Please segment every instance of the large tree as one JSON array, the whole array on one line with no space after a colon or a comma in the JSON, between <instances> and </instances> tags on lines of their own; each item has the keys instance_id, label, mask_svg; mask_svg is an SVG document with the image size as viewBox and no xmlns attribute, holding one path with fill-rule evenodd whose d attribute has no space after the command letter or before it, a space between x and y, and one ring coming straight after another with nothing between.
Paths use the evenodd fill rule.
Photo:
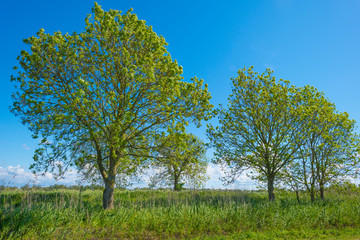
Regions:
<instances>
[{"instance_id":1,"label":"large tree","mask_svg":"<svg viewBox=\"0 0 360 240\"><path fill-rule=\"evenodd\" d=\"M205 154L206 154L206 150L205 145L199 138L192 134L176 131L177 132L172 132L159 138L158 142L161 148L157 149L157 156L155 162L154 160L152 166L155 173L151 178L151 186L172 185L174 190L181 190L184 184L188 184L197 187L201 186L206 179L207 161Z\"/></svg>"},{"instance_id":2,"label":"large tree","mask_svg":"<svg viewBox=\"0 0 360 240\"><path fill-rule=\"evenodd\" d=\"M222 107L216 110L219 121L219 126L213 127L210 123L208 126L208 135L215 150L216 163L227 165L230 170L228 173L231 181L235 180L237 176L247 169L252 169L259 173L259 179L265 180L267 184L269 200L275 200L274 189L274 182L280 170L295 158L297 153L299 143L303 138L303 124L301 111L298 106L298 96L293 86L290 86L288 81L281 80L277 82L269 69L261 75L253 71L252 66L248 69L243 69L237 72L239 77L232 79L232 93L228 99L229 101L227 108Z\"/></svg>"},{"instance_id":3,"label":"large tree","mask_svg":"<svg viewBox=\"0 0 360 240\"><path fill-rule=\"evenodd\" d=\"M210 95L202 80L195 78L190 82L182 81L182 67L172 59L166 48L167 44L164 38L159 36L130 10L124 14L116 10L104 11L96 2L92 10L93 14L87 17L85 31L69 35L60 33L48 34L42 29L34 36L23 41L29 46L30 51L23 50L18 58L21 66L16 76L12 76L12 80L16 82L17 91L13 94L13 105L11 109L34 134L42 139L34 157L35 162L31 167L36 171L56 171L61 175L68 166L87 167L83 170L97 169L104 182L103 205L104 209L113 208L114 187L117 174L132 174L144 160L149 159L155 136L169 127L185 125L189 120L199 126L201 120L209 116L208 112L213 106L209 103Z\"/></svg>"}]
</instances>

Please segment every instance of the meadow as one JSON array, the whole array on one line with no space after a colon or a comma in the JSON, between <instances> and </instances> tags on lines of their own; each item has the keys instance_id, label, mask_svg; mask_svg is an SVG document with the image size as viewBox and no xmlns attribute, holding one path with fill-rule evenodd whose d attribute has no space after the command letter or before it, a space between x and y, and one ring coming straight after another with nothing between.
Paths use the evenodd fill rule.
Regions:
<instances>
[{"instance_id":1,"label":"meadow","mask_svg":"<svg viewBox=\"0 0 360 240\"><path fill-rule=\"evenodd\" d=\"M102 210L102 190L96 190L35 188L17 189L9 189L3 188L0 193L0 239L360 239L360 194L359 190L335 191L326 191L326 201L318 201L311 203L306 194L301 194L301 204L298 203L294 193L286 191L276 191L276 200L272 202L267 202L267 193L263 191L217 190L186 190L178 192L167 190L117 190L115 194L115 208L111 210Z\"/></svg>"}]
</instances>

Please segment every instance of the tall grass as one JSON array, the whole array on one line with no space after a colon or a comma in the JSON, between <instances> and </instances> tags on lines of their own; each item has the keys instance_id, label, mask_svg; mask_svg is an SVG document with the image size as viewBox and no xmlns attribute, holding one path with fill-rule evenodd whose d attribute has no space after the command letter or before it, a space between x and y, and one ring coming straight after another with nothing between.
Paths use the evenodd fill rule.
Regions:
<instances>
[{"instance_id":1,"label":"tall grass","mask_svg":"<svg viewBox=\"0 0 360 240\"><path fill-rule=\"evenodd\" d=\"M302 204L298 204L294 195L287 192L279 193L275 202L268 202L264 192L212 190L174 192L165 190L127 190L115 192L115 209L110 211L104 211L101 206L102 194L101 190L89 190L85 191L71 190L19 190L1 191L0 196L0 239L87 239L91 238L148 239L212 238L225 237L264 238L272 235L271 239L284 235L288 238L292 233L294 238L309 237L308 233L315 234L338 234L344 230L355 235L360 227L360 202L358 193L350 195L330 194L325 202L319 201L312 203L303 197Z\"/></svg>"}]
</instances>

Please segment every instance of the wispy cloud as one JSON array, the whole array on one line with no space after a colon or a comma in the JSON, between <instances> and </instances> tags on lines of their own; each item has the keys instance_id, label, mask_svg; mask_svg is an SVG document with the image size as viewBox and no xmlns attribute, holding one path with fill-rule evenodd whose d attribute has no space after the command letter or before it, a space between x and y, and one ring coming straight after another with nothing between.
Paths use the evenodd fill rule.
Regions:
<instances>
[{"instance_id":1,"label":"wispy cloud","mask_svg":"<svg viewBox=\"0 0 360 240\"><path fill-rule=\"evenodd\" d=\"M24 168L19 165L16 166L0 167L0 185L11 186L15 186L19 187L28 184L34 184L42 186L47 186L55 184L59 184L72 185L76 184L75 181L77 177L76 171L72 170L65 173L64 178L56 181L51 173L45 173L44 175L36 176L29 170L25 170Z\"/></svg>"},{"instance_id":2,"label":"wispy cloud","mask_svg":"<svg viewBox=\"0 0 360 240\"><path fill-rule=\"evenodd\" d=\"M223 171L219 165L209 164L208 168L207 169L207 173L210 178L207 182L205 186L205 188L227 189L237 189L248 190L252 190L256 189L257 185L257 181L252 180L248 175L246 172L242 173L234 183L230 184L224 185L223 181L219 178L225 177L226 176L224 171Z\"/></svg>"},{"instance_id":3,"label":"wispy cloud","mask_svg":"<svg viewBox=\"0 0 360 240\"><path fill-rule=\"evenodd\" d=\"M13 186L21 187L27 184L35 184L41 186L49 186L54 184L75 185L78 174L76 170L72 170L65 173L64 178L56 181L51 173L45 173L44 175L36 176L30 171L19 165L15 166L0 167L0 185ZM207 173L210 179L205 183L205 188L220 189L242 189L249 190L256 189L257 182L253 180L244 172L233 184L228 185L224 185L220 178L226 175L218 165L210 164L207 169ZM139 187L148 187L148 183L150 182L150 176L156 172L154 170L150 170L150 171L142 175L140 181L132 185L132 188Z\"/></svg>"},{"instance_id":4,"label":"wispy cloud","mask_svg":"<svg viewBox=\"0 0 360 240\"><path fill-rule=\"evenodd\" d=\"M268 63L264 64L264 66L267 70L268 68L272 70L276 70L276 67L274 65L266 64Z\"/></svg>"},{"instance_id":5,"label":"wispy cloud","mask_svg":"<svg viewBox=\"0 0 360 240\"><path fill-rule=\"evenodd\" d=\"M23 146L23 149L28 151L32 149L25 144L21 145Z\"/></svg>"}]
</instances>

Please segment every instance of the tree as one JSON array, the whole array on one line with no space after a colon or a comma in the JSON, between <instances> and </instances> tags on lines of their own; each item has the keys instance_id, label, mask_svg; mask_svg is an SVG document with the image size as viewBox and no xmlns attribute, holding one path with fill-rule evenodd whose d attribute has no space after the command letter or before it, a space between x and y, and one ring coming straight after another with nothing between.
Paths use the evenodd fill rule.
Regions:
<instances>
[{"instance_id":1,"label":"tree","mask_svg":"<svg viewBox=\"0 0 360 240\"><path fill-rule=\"evenodd\" d=\"M162 147L157 150L158 157L153 162L152 166L156 173L151 179L151 186L153 187L159 185L173 185L173 190L181 190L184 184L189 184L198 187L206 180L207 161L205 156L206 152L205 145L199 138L194 135L183 132L172 132L165 136L165 135L159 139L159 142Z\"/></svg>"},{"instance_id":2,"label":"tree","mask_svg":"<svg viewBox=\"0 0 360 240\"><path fill-rule=\"evenodd\" d=\"M358 156L359 144L359 139L358 135L354 133L355 125L355 120L350 120L347 113L339 113L336 109L335 105L325 98L324 94L310 86L306 86L297 90L302 96L302 104L308 113L304 119L306 126L307 135L304 142L299 149L299 157L290 169L284 169L290 178L285 180L286 182L295 181L304 186L309 193L312 201L315 201L316 190L319 190L321 199L324 200L324 193L325 185L337 180L339 178L356 174L355 170L358 166L359 162Z\"/></svg>"},{"instance_id":3,"label":"tree","mask_svg":"<svg viewBox=\"0 0 360 240\"><path fill-rule=\"evenodd\" d=\"M217 164L224 164L230 167L230 171L227 172L231 182L235 180L237 176L247 169L253 169L259 173L259 177L267 181L268 195L270 201L275 199L274 190L274 182L280 170L295 158L297 153L298 147L303 137L303 122L301 121L302 115L298 107L298 97L295 91L295 87L289 85L288 81L280 80L278 83L272 75L272 71L267 68L266 72L260 75L253 71L253 66L247 70L244 68L238 72L238 77L232 80L232 93L228 99L229 101L227 108L220 107L216 111L219 121L219 126L214 127L209 123L207 132L212 145L215 149L215 156Z\"/></svg>"},{"instance_id":4,"label":"tree","mask_svg":"<svg viewBox=\"0 0 360 240\"><path fill-rule=\"evenodd\" d=\"M295 192L298 203L299 204L301 204L299 193L302 190L304 190L304 184L302 180L303 178L302 171L300 163L300 161L296 161L296 159L295 159L284 167L282 171L280 173L279 180L283 182L283 187L285 187L285 189L289 189L289 188Z\"/></svg>"},{"instance_id":5,"label":"tree","mask_svg":"<svg viewBox=\"0 0 360 240\"><path fill-rule=\"evenodd\" d=\"M182 81L182 68L167 52L165 39L157 34L130 10L124 14L116 10L104 11L96 2L92 10L93 14L87 17L85 31L81 33L65 34L58 32L47 34L42 29L34 36L23 41L30 47L30 53L23 50L18 58L21 67L16 76L12 76L12 80L16 82L17 89L13 96L14 101L11 109L33 133L33 137L43 138L34 156L35 163L31 166L36 171L56 171L60 175L70 166L90 166L98 171L104 182L103 205L105 209L113 208L113 201L115 181L118 173L126 174L136 171L138 166L151 156L151 150L154 145L154 137L173 125L184 126L189 120L199 126L201 120L208 118L212 106L209 102L210 95L202 80L195 78L190 82Z\"/></svg>"},{"instance_id":6,"label":"tree","mask_svg":"<svg viewBox=\"0 0 360 240\"><path fill-rule=\"evenodd\" d=\"M301 98L299 99L300 105L307 113L303 120L307 127L303 129L305 135L304 140L299 147L299 158L294 160L292 163L285 167L282 171L283 174L282 179L286 186L290 186L296 193L299 200L298 193L299 189L305 189L310 195L312 201L315 201L316 190L316 186L315 161L314 154L311 154L312 151L316 151L316 147L314 147L314 136L315 131L318 127L320 116L325 114L325 112L333 111L334 105L325 98L323 94L311 86L304 86L306 87L296 89L296 90Z\"/></svg>"},{"instance_id":7,"label":"tree","mask_svg":"<svg viewBox=\"0 0 360 240\"><path fill-rule=\"evenodd\" d=\"M355 127L355 120L349 119L348 113L333 113L323 122L321 127L326 129L320 137L320 145L318 145L317 152L313 151L315 156L316 170L316 175L319 186L320 197L323 201L325 199L324 195L325 185L331 183L344 177L357 176L356 168L357 170L359 167L359 138L358 134L354 133Z\"/></svg>"}]
</instances>

